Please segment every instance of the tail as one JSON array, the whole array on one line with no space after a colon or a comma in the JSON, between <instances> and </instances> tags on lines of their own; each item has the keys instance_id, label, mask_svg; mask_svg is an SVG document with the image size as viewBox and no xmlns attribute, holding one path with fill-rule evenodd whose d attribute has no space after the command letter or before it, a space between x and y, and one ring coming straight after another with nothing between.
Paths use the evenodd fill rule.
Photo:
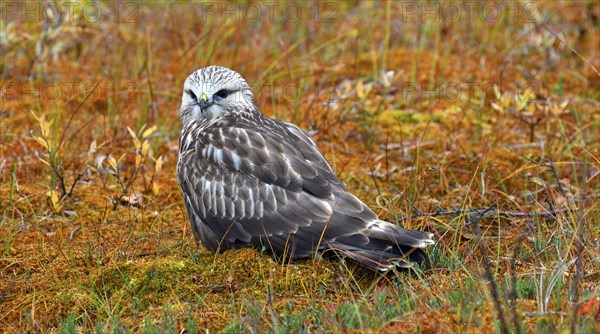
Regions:
<instances>
[{"instance_id":1,"label":"tail","mask_svg":"<svg viewBox=\"0 0 600 334\"><path fill-rule=\"evenodd\" d=\"M411 267L416 263L430 264L429 258L422 249L428 246L434 244L432 233L406 229L381 220L376 220L368 223L366 228L353 234L338 237L333 241L329 243L331 249L371 269L383 271L396 267L407 268Z\"/></svg>"}]
</instances>

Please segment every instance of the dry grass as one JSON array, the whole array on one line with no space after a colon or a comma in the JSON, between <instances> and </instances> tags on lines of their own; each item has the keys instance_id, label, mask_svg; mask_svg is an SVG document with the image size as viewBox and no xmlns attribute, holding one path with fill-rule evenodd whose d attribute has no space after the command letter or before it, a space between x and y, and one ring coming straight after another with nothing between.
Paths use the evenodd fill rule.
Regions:
<instances>
[{"instance_id":1,"label":"dry grass","mask_svg":"<svg viewBox=\"0 0 600 334\"><path fill-rule=\"evenodd\" d=\"M80 1L58 21L47 13L48 3L2 2L0 83L0 328L5 332L169 332L194 331L259 332L537 332L599 332L600 266L600 76L599 27L600 7L597 2L502 2L486 6L447 1L427 5L404 2L246 4L224 13L226 3L138 2ZM265 114L292 121L310 132L344 184L385 219L410 227L434 232L439 242L430 251L433 267L379 275L342 261L278 263L256 250L238 250L214 256L195 245L174 175L180 126L177 113L183 80L193 70L213 63L238 70L253 86L259 107ZM492 210L482 216L470 209Z\"/></svg>"}]
</instances>

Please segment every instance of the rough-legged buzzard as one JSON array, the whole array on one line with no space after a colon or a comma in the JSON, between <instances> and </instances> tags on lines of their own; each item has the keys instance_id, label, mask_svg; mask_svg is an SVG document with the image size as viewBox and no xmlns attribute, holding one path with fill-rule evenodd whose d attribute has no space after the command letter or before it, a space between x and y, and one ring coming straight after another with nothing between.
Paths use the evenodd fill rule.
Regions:
<instances>
[{"instance_id":1,"label":"rough-legged buzzard","mask_svg":"<svg viewBox=\"0 0 600 334\"><path fill-rule=\"evenodd\" d=\"M428 262L428 257L421 248L434 244L431 233L405 229L382 220L358 198L346 190L312 140L296 125L269 118L260 113L254 104L250 85L237 73L224 67L210 66L195 71L185 80L180 111L182 126L177 173L194 236L205 248L216 252L239 247L263 247L276 256L293 259L334 255L342 255L373 269L385 270L395 266L410 267L412 263Z\"/></svg>"}]
</instances>

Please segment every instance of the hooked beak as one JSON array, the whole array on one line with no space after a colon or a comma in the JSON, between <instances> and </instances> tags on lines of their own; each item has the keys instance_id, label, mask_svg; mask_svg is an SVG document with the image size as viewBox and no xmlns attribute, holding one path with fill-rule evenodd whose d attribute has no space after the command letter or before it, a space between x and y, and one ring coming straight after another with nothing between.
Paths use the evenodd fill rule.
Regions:
<instances>
[{"instance_id":1,"label":"hooked beak","mask_svg":"<svg viewBox=\"0 0 600 334\"><path fill-rule=\"evenodd\" d=\"M209 106L207 94L203 93L199 96L199 106L201 110L202 111L203 111Z\"/></svg>"}]
</instances>

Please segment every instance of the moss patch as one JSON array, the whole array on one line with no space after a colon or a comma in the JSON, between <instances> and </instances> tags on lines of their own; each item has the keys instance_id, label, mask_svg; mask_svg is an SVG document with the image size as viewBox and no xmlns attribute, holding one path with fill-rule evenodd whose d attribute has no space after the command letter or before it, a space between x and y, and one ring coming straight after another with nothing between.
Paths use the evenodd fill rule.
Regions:
<instances>
[{"instance_id":1,"label":"moss patch","mask_svg":"<svg viewBox=\"0 0 600 334\"><path fill-rule=\"evenodd\" d=\"M86 288L92 295L103 296L102 303L96 298L86 298L85 308L87 312L96 313L100 312L109 305L120 318L127 323L137 317L136 310L162 309L163 305L178 305L181 311L196 312L207 316L197 318L200 326L212 329L220 329L231 321L230 313L236 311L245 312L244 305L251 301L262 308L267 302L276 310L285 311L291 303L297 308L307 307L309 298L314 301L315 294L323 296L329 293L335 283L335 273L340 270L339 264L329 261L318 262L308 261L299 264L283 265L252 249L230 250L217 256L203 250L192 258L180 258L172 256L113 264L91 276Z\"/></svg>"}]
</instances>

